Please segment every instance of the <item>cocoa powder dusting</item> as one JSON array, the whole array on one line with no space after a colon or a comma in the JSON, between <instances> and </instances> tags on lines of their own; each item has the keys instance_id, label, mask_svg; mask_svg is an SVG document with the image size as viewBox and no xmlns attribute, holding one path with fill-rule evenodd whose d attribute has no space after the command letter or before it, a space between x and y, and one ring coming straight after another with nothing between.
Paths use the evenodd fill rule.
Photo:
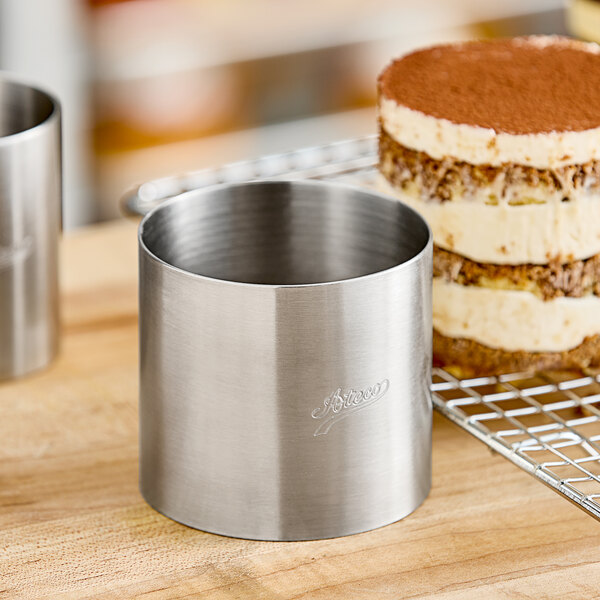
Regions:
<instances>
[{"instance_id":1,"label":"cocoa powder dusting","mask_svg":"<svg viewBox=\"0 0 600 600\"><path fill-rule=\"evenodd\" d=\"M468 124L511 134L545 133L553 131L579 131L600 127L600 54L586 50L587 46L566 38L556 37L551 44L542 45L536 37L505 40L476 41L434 47L414 52L392 62L381 74L378 81L380 94L414 110L459 124Z\"/></svg>"}]
</instances>

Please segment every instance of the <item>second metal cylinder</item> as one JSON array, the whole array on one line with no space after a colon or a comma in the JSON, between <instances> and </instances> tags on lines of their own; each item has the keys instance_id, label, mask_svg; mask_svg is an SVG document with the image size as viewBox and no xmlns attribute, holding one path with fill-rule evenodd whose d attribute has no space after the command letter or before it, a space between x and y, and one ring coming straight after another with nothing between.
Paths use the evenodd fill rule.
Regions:
<instances>
[{"instance_id":1,"label":"second metal cylinder","mask_svg":"<svg viewBox=\"0 0 600 600\"><path fill-rule=\"evenodd\" d=\"M0 379L20 376L46 366L56 353L58 346L58 240L61 223L61 142L60 109L58 103L46 92L0 76Z\"/></svg>"}]
</instances>

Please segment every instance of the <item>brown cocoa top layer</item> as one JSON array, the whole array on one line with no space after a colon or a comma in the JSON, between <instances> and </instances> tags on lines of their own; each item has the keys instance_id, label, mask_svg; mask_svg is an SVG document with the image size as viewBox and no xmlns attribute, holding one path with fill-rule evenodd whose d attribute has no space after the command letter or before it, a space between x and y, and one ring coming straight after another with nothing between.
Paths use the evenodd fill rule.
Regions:
<instances>
[{"instance_id":1,"label":"brown cocoa top layer","mask_svg":"<svg viewBox=\"0 0 600 600\"><path fill-rule=\"evenodd\" d=\"M392 62L381 74L378 81L380 94L414 110L459 124L478 126L512 134L546 133L553 131L579 131L600 127L600 54L592 50L595 46L560 37L533 36L520 38L469 42L438 46L416 51Z\"/></svg>"}]
</instances>

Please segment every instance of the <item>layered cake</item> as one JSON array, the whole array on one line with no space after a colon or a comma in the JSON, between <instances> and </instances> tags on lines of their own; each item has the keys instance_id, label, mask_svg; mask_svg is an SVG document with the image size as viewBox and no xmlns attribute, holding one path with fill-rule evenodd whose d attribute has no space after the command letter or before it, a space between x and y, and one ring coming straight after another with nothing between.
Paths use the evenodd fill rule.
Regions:
<instances>
[{"instance_id":1,"label":"layered cake","mask_svg":"<svg viewBox=\"0 0 600 600\"><path fill-rule=\"evenodd\" d=\"M384 189L417 210L428 220L434 234L434 354L438 364L457 367L465 375L555 368L578 369L600 366L600 47L559 37L538 36L508 40L478 41L422 49L392 62L378 78L379 164Z\"/></svg>"}]
</instances>

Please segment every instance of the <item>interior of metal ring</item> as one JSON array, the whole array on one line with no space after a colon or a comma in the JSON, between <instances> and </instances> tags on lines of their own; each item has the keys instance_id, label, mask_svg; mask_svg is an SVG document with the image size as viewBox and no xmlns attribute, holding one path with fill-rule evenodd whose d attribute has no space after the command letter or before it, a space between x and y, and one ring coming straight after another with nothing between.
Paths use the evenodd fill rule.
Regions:
<instances>
[{"instance_id":1,"label":"interior of metal ring","mask_svg":"<svg viewBox=\"0 0 600 600\"><path fill-rule=\"evenodd\" d=\"M55 108L49 96L41 91L19 83L0 79L0 137L5 137L26 131L39 125L49 118Z\"/></svg>"},{"instance_id":2,"label":"interior of metal ring","mask_svg":"<svg viewBox=\"0 0 600 600\"><path fill-rule=\"evenodd\" d=\"M330 184L310 184L298 182L264 182L229 186L193 192L159 207L147 218L142 227L141 238L147 249L162 261L192 273L217 279L255 284L284 285L312 284L351 279L386 270L407 261L420 253L429 242L429 231L423 220L415 213L400 203L369 192Z\"/></svg>"}]
</instances>

